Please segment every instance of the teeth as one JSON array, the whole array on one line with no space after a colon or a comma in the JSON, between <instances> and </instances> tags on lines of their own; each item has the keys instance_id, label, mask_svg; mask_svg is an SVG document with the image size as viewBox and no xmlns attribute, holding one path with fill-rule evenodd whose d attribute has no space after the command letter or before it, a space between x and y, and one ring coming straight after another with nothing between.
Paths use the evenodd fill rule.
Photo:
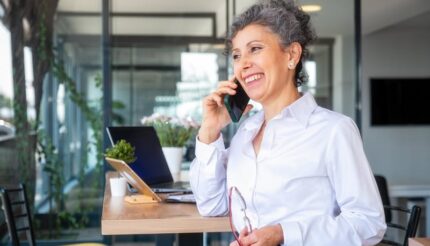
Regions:
<instances>
[{"instance_id":1,"label":"teeth","mask_svg":"<svg viewBox=\"0 0 430 246\"><path fill-rule=\"evenodd\" d=\"M254 81L261 78L263 76L260 74L255 74L257 75L253 75L246 78L245 81L247 83Z\"/></svg>"}]
</instances>

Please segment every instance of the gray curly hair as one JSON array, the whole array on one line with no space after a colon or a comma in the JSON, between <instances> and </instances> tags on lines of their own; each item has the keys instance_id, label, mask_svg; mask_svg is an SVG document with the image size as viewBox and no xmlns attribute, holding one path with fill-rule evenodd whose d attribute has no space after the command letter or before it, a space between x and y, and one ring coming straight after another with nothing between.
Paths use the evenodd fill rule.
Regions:
<instances>
[{"instance_id":1,"label":"gray curly hair","mask_svg":"<svg viewBox=\"0 0 430 246\"><path fill-rule=\"evenodd\" d=\"M226 39L227 52L230 52L232 47L232 39L236 36L238 32L242 30L247 26L251 24L257 24L268 27L271 31L280 37L282 47L285 48L294 42L298 42L302 48L302 53L300 61L297 65L295 75L295 82L297 87L307 81L307 76L303 69L303 62L308 54L307 46L316 39L316 35L310 23L310 16L297 6L295 4L293 0L262 0L253 5L235 19L231 26L231 30Z\"/></svg>"}]
</instances>

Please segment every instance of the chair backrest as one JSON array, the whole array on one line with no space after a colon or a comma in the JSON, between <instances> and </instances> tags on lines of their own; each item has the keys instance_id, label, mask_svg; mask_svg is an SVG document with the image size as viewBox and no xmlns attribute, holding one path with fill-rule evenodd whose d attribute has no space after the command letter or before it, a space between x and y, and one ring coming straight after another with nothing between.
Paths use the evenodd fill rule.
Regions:
<instances>
[{"instance_id":1,"label":"chair backrest","mask_svg":"<svg viewBox=\"0 0 430 246\"><path fill-rule=\"evenodd\" d=\"M388 188L387 182L384 176L379 175L375 175L375 178L378 188L381 198L382 202L384 206L389 206L392 204L390 204ZM385 219L387 223L391 222L392 218L391 210L385 208L384 211L385 215Z\"/></svg>"},{"instance_id":2,"label":"chair backrest","mask_svg":"<svg viewBox=\"0 0 430 246\"><path fill-rule=\"evenodd\" d=\"M25 186L21 184L16 187L2 188L0 189L2 204L2 208L4 212L10 238L13 246L20 245L21 234L25 233L29 245L33 246L35 245L35 241L30 212L28 204Z\"/></svg>"},{"instance_id":3,"label":"chair backrest","mask_svg":"<svg viewBox=\"0 0 430 246\"><path fill-rule=\"evenodd\" d=\"M407 209L399 207L389 206L385 205L384 208L389 210L394 213L398 213L399 215L403 214L407 216L406 222L407 220L406 226L399 223L387 222L387 227L400 232L405 236L399 240L402 242L397 242L384 238L381 242L386 245L408 246L408 238L417 236L416 234L419 222L421 211L421 207L414 205L411 209Z\"/></svg>"}]
</instances>

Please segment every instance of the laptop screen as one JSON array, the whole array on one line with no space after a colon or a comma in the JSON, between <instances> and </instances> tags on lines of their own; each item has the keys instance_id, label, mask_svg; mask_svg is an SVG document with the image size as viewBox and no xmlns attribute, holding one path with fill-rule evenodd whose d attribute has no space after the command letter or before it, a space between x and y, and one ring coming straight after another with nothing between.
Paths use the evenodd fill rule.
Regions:
<instances>
[{"instance_id":1,"label":"laptop screen","mask_svg":"<svg viewBox=\"0 0 430 246\"><path fill-rule=\"evenodd\" d=\"M153 127L149 126L140 126L138 127L108 127L107 130L112 145L122 139L125 140L135 147L136 161L130 164L130 166L137 175L149 185L164 183L173 182L173 179L164 156L159 140Z\"/></svg>"}]
</instances>

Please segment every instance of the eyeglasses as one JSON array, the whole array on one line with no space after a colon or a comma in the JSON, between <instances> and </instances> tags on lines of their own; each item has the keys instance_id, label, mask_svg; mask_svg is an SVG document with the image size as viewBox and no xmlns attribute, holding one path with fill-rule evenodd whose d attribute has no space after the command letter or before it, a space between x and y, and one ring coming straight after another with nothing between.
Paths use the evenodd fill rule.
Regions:
<instances>
[{"instance_id":1,"label":"eyeglasses","mask_svg":"<svg viewBox=\"0 0 430 246\"><path fill-rule=\"evenodd\" d=\"M243 216L242 215L243 222L247 229L250 234L252 231L252 226L248 217L246 213L246 204L244 199L242 195L238 189L234 186L232 186L229 190L229 220L231 229L234 236L239 245L241 246L239 239L239 234L238 232L234 226L232 212L232 201L236 202L240 205L240 209Z\"/></svg>"}]
</instances>

